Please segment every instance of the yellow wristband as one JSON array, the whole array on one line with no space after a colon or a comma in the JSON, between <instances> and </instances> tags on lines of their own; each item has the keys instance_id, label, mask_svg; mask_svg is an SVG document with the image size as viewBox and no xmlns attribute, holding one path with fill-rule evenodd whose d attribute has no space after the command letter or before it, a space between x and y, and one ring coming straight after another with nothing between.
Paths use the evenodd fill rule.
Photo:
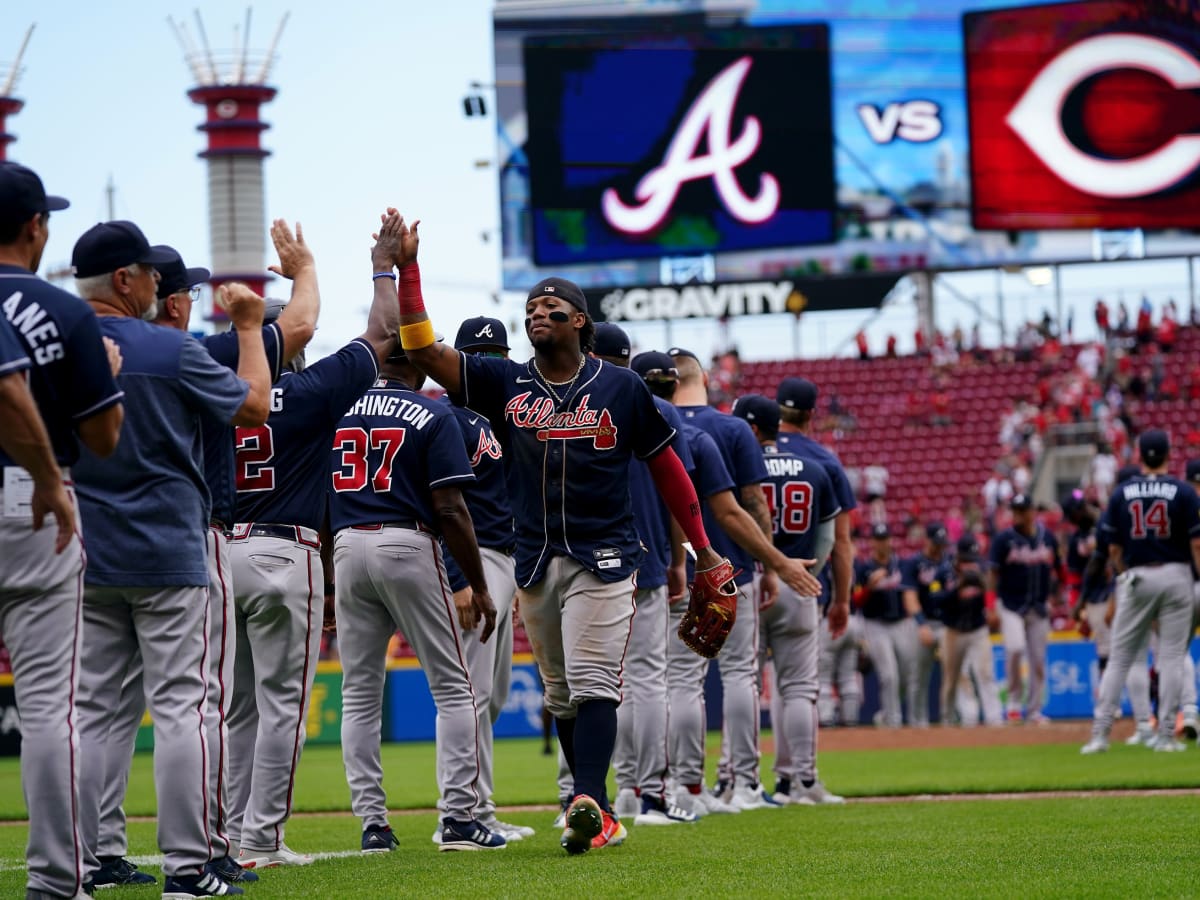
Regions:
<instances>
[{"instance_id":1,"label":"yellow wristband","mask_svg":"<svg viewBox=\"0 0 1200 900\"><path fill-rule=\"evenodd\" d=\"M406 350L415 350L430 346L437 341L432 323L428 319L422 322L399 326L399 333L402 347Z\"/></svg>"}]
</instances>

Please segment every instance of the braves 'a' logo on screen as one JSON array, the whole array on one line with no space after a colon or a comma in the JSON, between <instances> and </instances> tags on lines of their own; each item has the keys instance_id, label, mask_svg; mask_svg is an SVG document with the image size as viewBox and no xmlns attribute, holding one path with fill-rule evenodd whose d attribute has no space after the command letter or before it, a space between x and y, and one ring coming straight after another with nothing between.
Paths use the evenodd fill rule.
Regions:
<instances>
[{"instance_id":1,"label":"braves 'a' logo on screen","mask_svg":"<svg viewBox=\"0 0 1200 900\"><path fill-rule=\"evenodd\" d=\"M1070 94L1090 77L1118 69L1138 69L1156 75L1180 91L1200 88L1200 60L1175 44L1156 37L1134 34L1105 34L1080 41L1053 58L1039 72L1006 119L1027 146L1057 176L1080 191L1100 197L1126 198L1146 196L1172 188L1200 168L1200 135L1178 135L1154 151L1128 159L1106 159L1080 149L1063 131L1063 108Z\"/></svg>"},{"instance_id":2,"label":"braves 'a' logo on screen","mask_svg":"<svg viewBox=\"0 0 1200 900\"><path fill-rule=\"evenodd\" d=\"M744 193L735 176L735 169L750 160L761 144L763 127L755 116L747 116L737 139L732 138L733 116L739 93L754 61L749 55L732 63L711 80L689 108L672 139L662 162L640 179L634 190L635 205L626 204L615 189L609 188L602 194L602 209L605 220L615 229L630 234L644 234L658 227L669 213L682 185L693 180L711 178L721 203L735 219L748 224L762 223L775 214L779 206L781 193L777 179L769 173L761 173L758 194L752 198ZM707 144L707 153L697 153L703 139Z\"/></svg>"}]
</instances>

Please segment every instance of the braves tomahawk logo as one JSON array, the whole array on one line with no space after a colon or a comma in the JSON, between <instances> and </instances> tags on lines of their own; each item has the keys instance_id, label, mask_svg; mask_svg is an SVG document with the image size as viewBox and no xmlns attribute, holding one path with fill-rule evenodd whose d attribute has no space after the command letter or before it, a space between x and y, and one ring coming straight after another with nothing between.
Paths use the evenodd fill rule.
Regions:
<instances>
[{"instance_id":1,"label":"braves tomahawk logo","mask_svg":"<svg viewBox=\"0 0 1200 900\"><path fill-rule=\"evenodd\" d=\"M515 427L535 430L538 441L591 439L596 450L610 450L616 446L618 429L614 424L610 413L606 408L598 411L588 408L590 394L583 394L576 409L556 413L552 401L545 397L531 399L531 393L527 392L511 398L505 408L505 414Z\"/></svg>"},{"instance_id":2,"label":"braves tomahawk logo","mask_svg":"<svg viewBox=\"0 0 1200 900\"><path fill-rule=\"evenodd\" d=\"M747 55L726 67L704 89L689 108L671 141L662 163L643 176L635 187L634 196L641 203L631 206L625 204L616 190L608 187L602 195L602 213L611 226L625 233L644 234L656 228L669 213L682 185L693 180L712 177L719 199L731 216L744 223L759 225L777 212L781 196L777 179L769 173L761 174L758 195L752 198L743 192L733 171L751 158L761 145L763 127L755 116L746 116L742 131L735 141L732 137L733 115L739 93L754 60ZM707 154L698 154L702 139L707 143Z\"/></svg>"}]
</instances>

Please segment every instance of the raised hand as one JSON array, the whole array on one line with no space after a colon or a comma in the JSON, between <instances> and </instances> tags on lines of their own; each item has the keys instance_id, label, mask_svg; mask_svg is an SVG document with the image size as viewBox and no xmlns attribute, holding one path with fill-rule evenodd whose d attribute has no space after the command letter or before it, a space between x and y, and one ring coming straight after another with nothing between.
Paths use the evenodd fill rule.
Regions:
<instances>
[{"instance_id":1,"label":"raised hand","mask_svg":"<svg viewBox=\"0 0 1200 900\"><path fill-rule=\"evenodd\" d=\"M268 267L270 271L290 280L301 270L315 266L313 255L304 240L301 223L297 222L294 236L285 219L275 219L272 224L270 234L279 258L279 264Z\"/></svg>"},{"instance_id":2,"label":"raised hand","mask_svg":"<svg viewBox=\"0 0 1200 900\"><path fill-rule=\"evenodd\" d=\"M372 266L375 273L392 271L397 259L401 254L401 242L404 220L395 208L389 207L385 213L381 214L381 224L379 232L371 234L375 243L371 251Z\"/></svg>"},{"instance_id":3,"label":"raised hand","mask_svg":"<svg viewBox=\"0 0 1200 900\"><path fill-rule=\"evenodd\" d=\"M264 300L246 285L238 282L232 282L220 286L217 295L217 302L226 312L235 328L240 329L256 329L262 326L265 307Z\"/></svg>"}]
</instances>

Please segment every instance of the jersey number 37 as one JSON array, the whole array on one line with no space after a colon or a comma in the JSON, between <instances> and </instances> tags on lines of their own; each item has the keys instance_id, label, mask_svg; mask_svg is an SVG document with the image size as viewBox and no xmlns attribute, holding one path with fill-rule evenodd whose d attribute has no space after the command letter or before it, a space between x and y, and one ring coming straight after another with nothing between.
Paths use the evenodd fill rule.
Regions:
<instances>
[{"instance_id":1,"label":"jersey number 37","mask_svg":"<svg viewBox=\"0 0 1200 900\"><path fill-rule=\"evenodd\" d=\"M336 492L352 492L364 489L368 482L369 462L371 451L382 451L378 465L369 480L375 493L388 493L392 488L392 467L397 453L403 444L406 432L405 428L375 428L368 431L359 427L340 428L335 434L333 449L341 454L340 466L333 471L332 484Z\"/></svg>"}]
</instances>

